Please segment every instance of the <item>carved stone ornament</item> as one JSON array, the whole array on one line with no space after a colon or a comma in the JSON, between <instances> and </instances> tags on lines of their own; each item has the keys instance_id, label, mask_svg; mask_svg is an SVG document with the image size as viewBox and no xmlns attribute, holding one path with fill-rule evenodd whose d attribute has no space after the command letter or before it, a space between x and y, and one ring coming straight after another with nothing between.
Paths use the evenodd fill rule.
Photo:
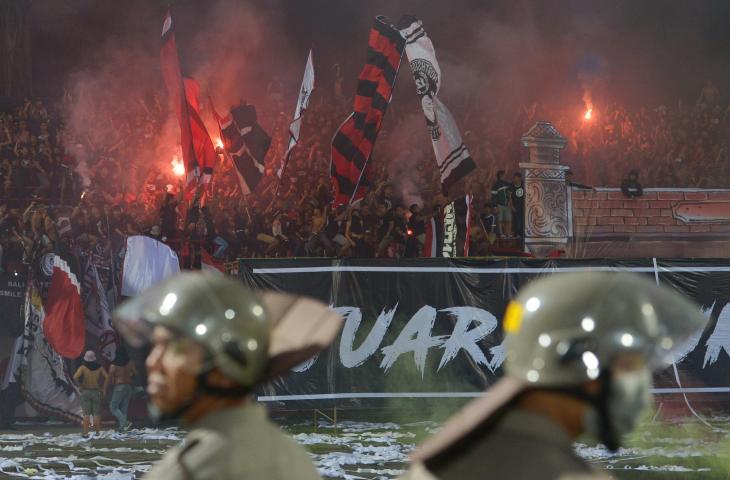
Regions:
<instances>
[{"instance_id":1,"label":"carved stone ornament","mask_svg":"<svg viewBox=\"0 0 730 480\"><path fill-rule=\"evenodd\" d=\"M525 215L525 249L538 255L543 255L557 248L562 248L567 244L571 226L569 219L568 190L565 181L565 172L569 167L560 164L560 152L568 142L559 133L550 122L537 122L521 139L523 145L529 149L530 161L519 165L524 171L524 179L526 196Z\"/></svg>"}]
</instances>

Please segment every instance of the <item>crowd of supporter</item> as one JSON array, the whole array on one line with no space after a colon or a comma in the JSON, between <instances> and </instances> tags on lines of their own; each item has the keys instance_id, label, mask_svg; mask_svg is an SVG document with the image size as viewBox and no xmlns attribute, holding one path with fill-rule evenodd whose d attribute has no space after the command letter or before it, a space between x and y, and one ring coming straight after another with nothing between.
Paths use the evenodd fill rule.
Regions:
<instances>
[{"instance_id":1,"label":"crowd of supporter","mask_svg":"<svg viewBox=\"0 0 730 480\"><path fill-rule=\"evenodd\" d=\"M17 270L46 253L61 252L81 260L93 250L101 257L117 258L129 235L141 234L156 237L177 249L184 267L199 266L202 249L223 261L243 257L328 256L382 257L421 256L427 222L449 201L440 191L438 173L421 118L391 108L371 161L376 180L365 199L354 207L330 208L329 149L332 135L351 107L337 81L333 91L315 95L304 119L301 141L294 150L281 183L276 173L285 155L289 119L280 82L273 80L259 106L259 121L272 137L265 176L253 194L243 195L233 168L222 154L211 184L191 201L182 199L182 178L175 175L167 159L157 162L137 159L139 152L148 151L162 131L168 111L159 99L139 100L132 111L116 118L112 106L98 108L98 117L86 120L101 126L86 134L70 130L68 113L74 101L68 94L55 104L29 99L0 113L0 242L3 270ZM465 141L479 167L451 194L474 193L471 255L488 255L499 239L518 239L521 235L524 197L517 164L525 155L518 138L537 120L549 118L569 141L563 156L584 182L617 187L629 170L640 170L643 187L725 187L730 176L730 107L722 107L718 89L708 82L695 105L668 105L630 110L616 104L599 105L590 123L563 112L547 112L540 104L521 109L510 122L491 123L490 116L480 116L470 103L453 107Z\"/></svg>"}]
</instances>

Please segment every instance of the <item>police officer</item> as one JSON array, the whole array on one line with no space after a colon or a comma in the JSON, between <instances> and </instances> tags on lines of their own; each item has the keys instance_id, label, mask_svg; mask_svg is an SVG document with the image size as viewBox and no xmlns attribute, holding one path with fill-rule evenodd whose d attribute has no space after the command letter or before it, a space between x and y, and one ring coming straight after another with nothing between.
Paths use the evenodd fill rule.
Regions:
<instances>
[{"instance_id":1,"label":"police officer","mask_svg":"<svg viewBox=\"0 0 730 480\"><path fill-rule=\"evenodd\" d=\"M405 478L414 479L558 479L605 478L574 453L573 442L581 434L588 433L614 451L618 448L624 435L632 431L650 400L651 372L672 362L674 350L706 323L698 308L676 291L657 287L650 279L627 273L593 273L558 273L530 283L507 308L503 325L506 335L507 357L504 364L504 376L486 395L471 403L449 420L440 432L425 442L412 456L413 464Z\"/></svg>"},{"instance_id":2,"label":"police officer","mask_svg":"<svg viewBox=\"0 0 730 480\"><path fill-rule=\"evenodd\" d=\"M333 310L314 300L275 293L255 294L234 280L200 273L184 273L166 281L121 305L113 315L120 331L133 346L143 346L145 339L151 339L151 350L146 361L152 415L159 419L179 419L190 430L181 445L167 452L144 478L149 479L319 479L318 474L307 452L286 435L268 419L265 409L254 401L253 388L290 369L326 347L335 337L341 326L341 319Z\"/></svg>"}]
</instances>

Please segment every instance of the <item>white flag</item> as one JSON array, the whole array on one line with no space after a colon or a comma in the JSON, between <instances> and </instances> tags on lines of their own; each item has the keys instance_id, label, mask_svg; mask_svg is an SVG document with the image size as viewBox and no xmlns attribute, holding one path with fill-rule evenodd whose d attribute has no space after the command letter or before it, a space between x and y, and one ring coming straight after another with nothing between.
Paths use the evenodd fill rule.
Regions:
<instances>
[{"instance_id":1,"label":"white flag","mask_svg":"<svg viewBox=\"0 0 730 480\"><path fill-rule=\"evenodd\" d=\"M126 296L133 296L147 289L180 272L179 260L175 252L168 246L161 242L149 237L139 235L128 237L124 265L121 295Z\"/></svg>"},{"instance_id":2,"label":"white flag","mask_svg":"<svg viewBox=\"0 0 730 480\"><path fill-rule=\"evenodd\" d=\"M437 61L433 44L423 28L422 22L414 17L406 16L401 21L399 25L401 35L406 39L405 51L413 74L417 93L421 99L422 108L440 172L442 188L446 192L450 186L469 173L476 167L463 141L455 120L447 108L437 97L442 79L440 67Z\"/></svg>"},{"instance_id":3,"label":"white flag","mask_svg":"<svg viewBox=\"0 0 730 480\"><path fill-rule=\"evenodd\" d=\"M289 142L284 162L278 172L279 179L281 178L286 167L289 155L294 146L298 143L301 129L302 117L308 107L311 94L314 89L315 77L312 58L312 52L310 48L306 65L293 120L289 128Z\"/></svg>"}]
</instances>

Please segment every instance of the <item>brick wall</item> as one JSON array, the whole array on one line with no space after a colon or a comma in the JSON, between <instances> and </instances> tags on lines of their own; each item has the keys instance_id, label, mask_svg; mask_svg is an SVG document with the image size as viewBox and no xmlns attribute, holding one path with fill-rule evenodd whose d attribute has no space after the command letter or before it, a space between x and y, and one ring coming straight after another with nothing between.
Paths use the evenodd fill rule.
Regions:
<instances>
[{"instance_id":1,"label":"brick wall","mask_svg":"<svg viewBox=\"0 0 730 480\"><path fill-rule=\"evenodd\" d=\"M573 189L572 194L572 208L574 236L613 235L656 235L695 234L705 236L727 234L730 230L730 190L666 189L646 189L642 197L635 199L627 199L619 189L598 189L594 191L583 191ZM688 221L687 216L677 212L680 207L700 214Z\"/></svg>"}]
</instances>

